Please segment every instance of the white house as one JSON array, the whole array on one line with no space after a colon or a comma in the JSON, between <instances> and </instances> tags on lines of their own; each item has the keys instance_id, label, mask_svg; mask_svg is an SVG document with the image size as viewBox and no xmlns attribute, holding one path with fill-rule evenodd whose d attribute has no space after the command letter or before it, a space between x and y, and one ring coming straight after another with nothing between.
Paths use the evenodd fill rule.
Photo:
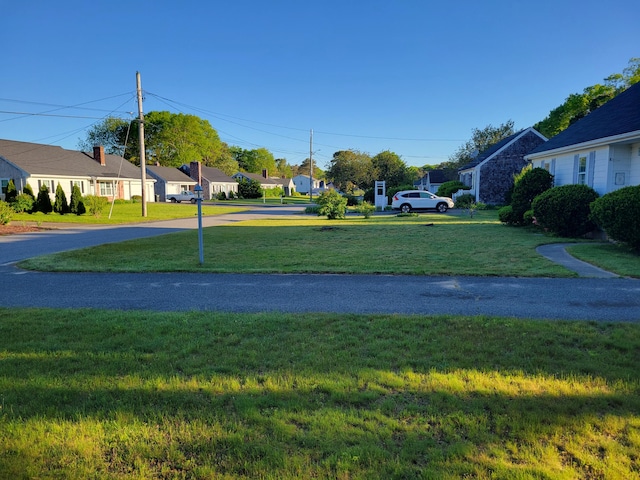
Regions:
<instances>
[{"instance_id":1,"label":"white house","mask_svg":"<svg viewBox=\"0 0 640 480\"><path fill-rule=\"evenodd\" d=\"M573 124L563 131L535 149L525 157L533 166L547 169L554 177L554 184L558 186L570 184L586 184L602 195L626 186L640 185L640 83L637 83Z\"/></svg>"},{"instance_id":2,"label":"white house","mask_svg":"<svg viewBox=\"0 0 640 480\"><path fill-rule=\"evenodd\" d=\"M106 154L101 146L94 147L92 153L69 150L56 146L7 140L0 140L0 184L2 188L0 199L4 199L8 182L13 180L18 192L22 192L27 183L36 195L42 185L46 185L52 198L59 183L69 200L74 185L78 185L82 195L95 195L104 197L129 200L134 196L142 195L141 169L119 156ZM146 178L146 199L150 202L154 200L154 178Z\"/></svg>"},{"instance_id":3,"label":"white house","mask_svg":"<svg viewBox=\"0 0 640 480\"><path fill-rule=\"evenodd\" d=\"M295 191L302 194L309 194L310 186L314 193L320 192L326 188L325 184L323 180L313 179L311 183L310 176L306 175L297 175L292 178L295 187Z\"/></svg>"}]
</instances>

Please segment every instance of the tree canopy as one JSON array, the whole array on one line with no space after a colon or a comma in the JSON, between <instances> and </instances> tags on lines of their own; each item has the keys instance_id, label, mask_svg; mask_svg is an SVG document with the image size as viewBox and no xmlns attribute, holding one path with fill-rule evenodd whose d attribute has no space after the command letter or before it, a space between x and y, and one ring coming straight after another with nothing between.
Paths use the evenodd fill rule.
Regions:
<instances>
[{"instance_id":1,"label":"tree canopy","mask_svg":"<svg viewBox=\"0 0 640 480\"><path fill-rule=\"evenodd\" d=\"M513 120L510 120L496 127L489 125L482 129L473 128L472 133L472 138L459 148L449 158L449 162L442 164L442 167L452 168L457 169L471 162L474 157L496 143L515 133Z\"/></svg>"}]
</instances>

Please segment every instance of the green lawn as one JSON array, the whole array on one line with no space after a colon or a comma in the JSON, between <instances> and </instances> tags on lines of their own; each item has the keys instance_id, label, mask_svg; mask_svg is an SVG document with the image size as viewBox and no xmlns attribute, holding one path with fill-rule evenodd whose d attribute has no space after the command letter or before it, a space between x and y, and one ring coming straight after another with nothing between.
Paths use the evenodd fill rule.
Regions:
<instances>
[{"instance_id":1,"label":"green lawn","mask_svg":"<svg viewBox=\"0 0 640 480\"><path fill-rule=\"evenodd\" d=\"M640 467L640 325L534 321L483 317L238 314L204 312L182 313L124 312L83 310L0 309L0 470L2 478L152 479L165 478L362 479L463 478L548 479L604 478L613 480L638 478Z\"/></svg>"},{"instance_id":2,"label":"green lawn","mask_svg":"<svg viewBox=\"0 0 640 480\"><path fill-rule=\"evenodd\" d=\"M19 265L25 268L76 271L202 271L212 272L337 273L444 275L548 276L575 276L571 272L545 259L535 252L535 247L543 243L567 240L534 234L525 229L506 227L498 222L496 212L478 212L473 219L463 215L428 214L417 216L382 215L366 219L354 215L343 221L331 221L314 216L301 215L299 219L250 221L229 226L205 228L203 236L205 265L199 265L198 239L196 230L117 244L105 245L80 251L62 253L25 261Z\"/></svg>"},{"instance_id":3,"label":"green lawn","mask_svg":"<svg viewBox=\"0 0 640 480\"><path fill-rule=\"evenodd\" d=\"M22 213L13 215L12 223L29 222L35 222L40 224L55 223L100 224L110 224L115 225L120 224L167 220L192 217L197 214L197 205L187 204L156 203L152 202L147 204L147 217L142 217L142 205L138 203L115 203L112 210L111 204L107 205L99 216L94 216L87 213L79 216L71 214L62 215L54 213L44 214L40 212L33 214ZM203 205L202 210L203 215L217 215L242 211L248 208L235 205L218 205L214 206L208 205Z\"/></svg>"}]
</instances>

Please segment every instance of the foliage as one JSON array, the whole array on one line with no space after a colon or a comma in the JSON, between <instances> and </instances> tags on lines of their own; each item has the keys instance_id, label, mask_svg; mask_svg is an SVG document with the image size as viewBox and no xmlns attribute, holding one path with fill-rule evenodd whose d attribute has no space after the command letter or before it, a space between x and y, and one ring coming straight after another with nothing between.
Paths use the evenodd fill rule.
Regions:
<instances>
[{"instance_id":1,"label":"foliage","mask_svg":"<svg viewBox=\"0 0 640 480\"><path fill-rule=\"evenodd\" d=\"M263 192L264 196L272 198L284 197L284 191L282 187L278 186L276 187L263 189Z\"/></svg>"},{"instance_id":2,"label":"foliage","mask_svg":"<svg viewBox=\"0 0 640 480\"><path fill-rule=\"evenodd\" d=\"M33 191L30 185L28 183L24 185L23 192L23 193L27 195L31 196L35 203L35 196Z\"/></svg>"},{"instance_id":3,"label":"foliage","mask_svg":"<svg viewBox=\"0 0 640 480\"><path fill-rule=\"evenodd\" d=\"M10 204L0 199L0 225L5 225L9 223L12 219L15 212L14 211Z\"/></svg>"},{"instance_id":4,"label":"foliage","mask_svg":"<svg viewBox=\"0 0 640 480\"><path fill-rule=\"evenodd\" d=\"M396 153L386 150L374 156L371 160L373 181L386 181L386 189L412 182L418 178L413 178L406 164Z\"/></svg>"},{"instance_id":5,"label":"foliage","mask_svg":"<svg viewBox=\"0 0 640 480\"><path fill-rule=\"evenodd\" d=\"M510 120L496 127L489 125L482 129L473 128L472 133L472 138L459 148L449 157L449 161L441 165L441 167L453 168L457 169L469 163L480 153L486 150L491 146L512 135L515 133L513 120Z\"/></svg>"},{"instance_id":6,"label":"foliage","mask_svg":"<svg viewBox=\"0 0 640 480\"><path fill-rule=\"evenodd\" d=\"M4 200L8 203L12 203L15 199L17 195L17 191L13 179L10 179L7 185L6 189L5 198Z\"/></svg>"},{"instance_id":7,"label":"foliage","mask_svg":"<svg viewBox=\"0 0 640 480\"><path fill-rule=\"evenodd\" d=\"M546 170L542 168L535 168L525 172L514 185L511 204L513 210L510 224L515 225L521 225L525 223L524 216L525 212L531 209L532 203L536 196L553 187L553 176Z\"/></svg>"},{"instance_id":8,"label":"foliage","mask_svg":"<svg viewBox=\"0 0 640 480\"><path fill-rule=\"evenodd\" d=\"M85 140L79 142L78 147L81 151L90 152L94 146L99 145L104 147L107 154L119 155L123 155L123 149L128 136L127 149L124 156L129 159L131 155L138 151L137 142L137 124L117 117L107 117L101 123L95 124L92 128L88 130ZM135 139L130 134L135 131Z\"/></svg>"},{"instance_id":9,"label":"foliage","mask_svg":"<svg viewBox=\"0 0 640 480\"><path fill-rule=\"evenodd\" d=\"M463 194L459 196L458 196L455 201L455 208L468 208L473 204L475 204L475 196L471 194Z\"/></svg>"},{"instance_id":10,"label":"foliage","mask_svg":"<svg viewBox=\"0 0 640 480\"><path fill-rule=\"evenodd\" d=\"M49 190L47 186L43 183L39 190L39 192L35 204L34 211L38 211L47 214L53 211L53 208L49 194Z\"/></svg>"},{"instance_id":11,"label":"foliage","mask_svg":"<svg viewBox=\"0 0 640 480\"><path fill-rule=\"evenodd\" d=\"M628 186L604 195L596 200L591 205L592 220L605 231L609 237L617 241L625 243L637 251L640 251L640 186Z\"/></svg>"},{"instance_id":12,"label":"foliage","mask_svg":"<svg viewBox=\"0 0 640 480\"><path fill-rule=\"evenodd\" d=\"M458 180L449 181L441 184L436 193L437 196L447 197L451 198L458 190L470 190L470 187L466 186Z\"/></svg>"},{"instance_id":13,"label":"foliage","mask_svg":"<svg viewBox=\"0 0 640 480\"><path fill-rule=\"evenodd\" d=\"M86 211L83 201L81 191L78 185L74 183L73 187L70 202L69 208L70 212L77 215L83 215Z\"/></svg>"},{"instance_id":14,"label":"foliage","mask_svg":"<svg viewBox=\"0 0 640 480\"><path fill-rule=\"evenodd\" d=\"M386 194L388 198L388 203L391 203L395 194L401 191L411 190L415 190L417 188L412 184L406 184L386 189ZM373 203L375 200L375 188L370 189L370 197L368 196L369 190L365 195L364 199Z\"/></svg>"},{"instance_id":15,"label":"foliage","mask_svg":"<svg viewBox=\"0 0 640 480\"><path fill-rule=\"evenodd\" d=\"M346 193L353 193L354 190L361 189L365 190L373 185L374 180L372 168L371 159L367 154L354 150L348 150L344 151L339 151L334 153L327 172L327 178L331 180L337 189Z\"/></svg>"},{"instance_id":16,"label":"foliage","mask_svg":"<svg viewBox=\"0 0 640 480\"><path fill-rule=\"evenodd\" d=\"M220 191L217 195L216 198L217 200L222 201L227 200L227 196L225 192L224 191Z\"/></svg>"},{"instance_id":17,"label":"foliage","mask_svg":"<svg viewBox=\"0 0 640 480\"><path fill-rule=\"evenodd\" d=\"M252 179L241 177L238 181L238 197L248 199L259 198L263 196L263 193L261 185L258 181Z\"/></svg>"},{"instance_id":18,"label":"foliage","mask_svg":"<svg viewBox=\"0 0 640 480\"><path fill-rule=\"evenodd\" d=\"M66 197L66 195L59 182L55 193L55 202L52 210L56 213L63 215L70 212L70 209Z\"/></svg>"},{"instance_id":19,"label":"foliage","mask_svg":"<svg viewBox=\"0 0 640 480\"><path fill-rule=\"evenodd\" d=\"M590 204L599 197L597 193L593 188L586 185L571 184L552 188L542 193L535 198L532 204L533 214L536 224L552 233L566 237L580 237L594 230L596 226L590 219Z\"/></svg>"},{"instance_id":20,"label":"foliage","mask_svg":"<svg viewBox=\"0 0 640 480\"><path fill-rule=\"evenodd\" d=\"M364 201L363 202L356 206L355 210L366 218L370 218L376 208L373 204L372 204L368 202Z\"/></svg>"},{"instance_id":21,"label":"foliage","mask_svg":"<svg viewBox=\"0 0 640 480\"><path fill-rule=\"evenodd\" d=\"M320 194L316 201L319 206L318 213L319 216L326 216L331 220L345 218L345 215L347 203L347 199L339 194L336 190L330 189L331 190L326 190Z\"/></svg>"},{"instance_id":22,"label":"foliage","mask_svg":"<svg viewBox=\"0 0 640 480\"><path fill-rule=\"evenodd\" d=\"M503 207L498 210L498 217L500 221L500 222L511 225L515 223L514 219L513 208L511 205L508 205Z\"/></svg>"},{"instance_id":23,"label":"foliage","mask_svg":"<svg viewBox=\"0 0 640 480\"><path fill-rule=\"evenodd\" d=\"M604 80L604 84L598 84L584 88L583 94L572 94L568 96L563 104L553 109L545 119L535 124L534 128L544 135L549 138L556 135L578 120L584 117L610 100L627 88L640 80L640 58L632 58L622 74L612 74Z\"/></svg>"},{"instance_id":24,"label":"foliage","mask_svg":"<svg viewBox=\"0 0 640 480\"><path fill-rule=\"evenodd\" d=\"M88 195L83 198L83 202L88 213L96 218L100 217L105 207L107 206L108 202L107 198L99 196L93 195Z\"/></svg>"},{"instance_id":25,"label":"foliage","mask_svg":"<svg viewBox=\"0 0 640 480\"><path fill-rule=\"evenodd\" d=\"M32 213L34 205L34 201L33 196L23 193L16 196L13 202L10 203L13 210L17 213L25 213L23 212Z\"/></svg>"},{"instance_id":26,"label":"foliage","mask_svg":"<svg viewBox=\"0 0 640 480\"><path fill-rule=\"evenodd\" d=\"M277 170L276 162L272 153L265 148L260 148L252 150L245 150L239 147L231 147L230 150L232 156L237 163L240 170L250 173L260 174L263 170L267 170L268 173L275 173Z\"/></svg>"}]
</instances>

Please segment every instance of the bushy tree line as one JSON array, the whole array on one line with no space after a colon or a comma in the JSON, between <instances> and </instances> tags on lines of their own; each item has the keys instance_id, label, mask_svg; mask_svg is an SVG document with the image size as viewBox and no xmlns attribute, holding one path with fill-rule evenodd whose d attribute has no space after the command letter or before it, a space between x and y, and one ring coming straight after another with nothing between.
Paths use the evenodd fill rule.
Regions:
<instances>
[{"instance_id":1,"label":"bushy tree line","mask_svg":"<svg viewBox=\"0 0 640 480\"><path fill-rule=\"evenodd\" d=\"M59 182L55 192L55 202L52 204L48 187L44 184L41 185L36 198L29 184L24 185L23 192L18 194L14 181L10 179L5 196L6 202L15 213L30 213L41 212L47 214L53 212L63 215L69 213L80 215L84 214L86 210L83 202L83 198L78 186L74 185L72 193L71 202L67 202L66 195Z\"/></svg>"}]
</instances>

